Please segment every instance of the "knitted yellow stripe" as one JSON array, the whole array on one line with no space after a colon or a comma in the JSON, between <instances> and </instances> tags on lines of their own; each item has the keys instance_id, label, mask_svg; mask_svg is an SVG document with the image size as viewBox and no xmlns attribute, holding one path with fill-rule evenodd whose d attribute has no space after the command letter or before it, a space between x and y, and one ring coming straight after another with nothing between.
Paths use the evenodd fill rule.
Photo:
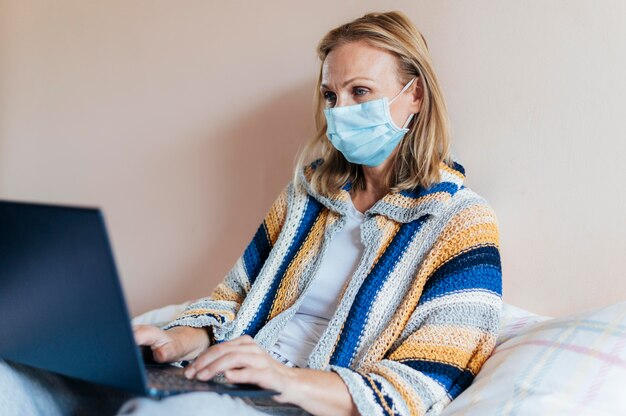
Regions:
<instances>
[{"instance_id":1,"label":"knitted yellow stripe","mask_svg":"<svg viewBox=\"0 0 626 416\"><path fill-rule=\"evenodd\" d=\"M485 362L489 357L496 345L497 340L497 336L491 334L485 333L483 337L479 342L475 348L476 348L475 354L471 358L466 366L473 374L477 374Z\"/></svg>"},{"instance_id":2,"label":"knitted yellow stripe","mask_svg":"<svg viewBox=\"0 0 626 416\"><path fill-rule=\"evenodd\" d=\"M472 360L474 364L487 360L493 346L492 342L494 337L474 328L468 328L460 327L452 328L444 326L423 326L404 341L401 346L387 357L392 360L423 359L431 360L434 356L439 361L456 366L461 369L467 368L468 363ZM475 375L480 368L469 368ZM458 345L461 340L468 346Z\"/></svg>"},{"instance_id":3,"label":"knitted yellow stripe","mask_svg":"<svg viewBox=\"0 0 626 416\"><path fill-rule=\"evenodd\" d=\"M496 220L489 208L484 206L471 206L460 212L451 220L442 232L440 237L431 250L420 269L420 276L429 276L442 265L451 259L464 252L482 245L494 245L497 247L499 243L499 233Z\"/></svg>"},{"instance_id":4,"label":"knitted yellow stripe","mask_svg":"<svg viewBox=\"0 0 626 416\"><path fill-rule=\"evenodd\" d=\"M451 196L448 192L442 191L433 193L417 198L417 199L399 194L390 194L384 197L384 201L397 207L405 209L410 208L427 203L433 201L445 201L450 200Z\"/></svg>"},{"instance_id":5,"label":"knitted yellow stripe","mask_svg":"<svg viewBox=\"0 0 626 416\"><path fill-rule=\"evenodd\" d=\"M393 410L388 406L385 399L383 394L382 393L377 387L372 377L366 374L362 374L362 376L366 378L369 382L370 384L369 388L370 387L378 397L386 413L390 415L394 414Z\"/></svg>"},{"instance_id":6,"label":"knitted yellow stripe","mask_svg":"<svg viewBox=\"0 0 626 416\"><path fill-rule=\"evenodd\" d=\"M407 385L403 379L390 369L380 364L375 364L368 367L367 372L379 375L385 378L398 392L404 400L408 407L410 415L421 415L425 413L423 401L415 393L415 389L411 386Z\"/></svg>"},{"instance_id":7,"label":"knitted yellow stripe","mask_svg":"<svg viewBox=\"0 0 626 416\"><path fill-rule=\"evenodd\" d=\"M450 167L446 164L442 162L441 164L440 162L440 169L442 169L449 173L454 175L461 179L463 179L466 177L461 172L457 171Z\"/></svg>"},{"instance_id":8,"label":"knitted yellow stripe","mask_svg":"<svg viewBox=\"0 0 626 416\"><path fill-rule=\"evenodd\" d=\"M244 295L237 292L228 286L223 282L215 288L210 297L213 300L222 300L233 301L241 304L244 299Z\"/></svg>"},{"instance_id":9,"label":"knitted yellow stripe","mask_svg":"<svg viewBox=\"0 0 626 416\"><path fill-rule=\"evenodd\" d=\"M303 174L306 180L309 182L311 181L312 176L314 172L314 170L310 164L306 166L305 166L303 170Z\"/></svg>"},{"instance_id":10,"label":"knitted yellow stripe","mask_svg":"<svg viewBox=\"0 0 626 416\"><path fill-rule=\"evenodd\" d=\"M185 311L181 316L198 315L202 315L209 314L220 315L224 317L226 321L230 320L234 320L235 316L232 312L224 310L199 309L192 309L194 310Z\"/></svg>"},{"instance_id":11,"label":"knitted yellow stripe","mask_svg":"<svg viewBox=\"0 0 626 416\"><path fill-rule=\"evenodd\" d=\"M287 206L287 192L283 191L279 196L270 209L265 219L265 223L268 233L269 240L273 246L275 244L283 224L285 222Z\"/></svg>"},{"instance_id":12,"label":"knitted yellow stripe","mask_svg":"<svg viewBox=\"0 0 626 416\"><path fill-rule=\"evenodd\" d=\"M317 218L307 237L289 265L281 281L273 302L270 318L271 319L291 306L295 301L299 294L298 285L304 269L311 261L314 256L318 253L322 242L325 229L336 220L336 216L329 216L329 209L324 209Z\"/></svg>"},{"instance_id":13,"label":"knitted yellow stripe","mask_svg":"<svg viewBox=\"0 0 626 416\"><path fill-rule=\"evenodd\" d=\"M442 265L451 259L459 255L472 249L487 245L498 246L499 237L497 225L492 223L488 224L476 224L469 227L449 239L443 247L439 244L437 255L433 257L429 265L431 272L436 270Z\"/></svg>"},{"instance_id":14,"label":"knitted yellow stripe","mask_svg":"<svg viewBox=\"0 0 626 416\"><path fill-rule=\"evenodd\" d=\"M402 331L406 325L420 298L425 283L431 274L449 259L469 249L482 244L488 244L497 245L499 240L496 219L489 207L483 206L472 206L460 212L450 221L442 232L440 237L424 260L405 298L396 311L393 318L368 351L363 363L367 364L381 360ZM468 223L473 225L466 228Z\"/></svg>"}]
</instances>

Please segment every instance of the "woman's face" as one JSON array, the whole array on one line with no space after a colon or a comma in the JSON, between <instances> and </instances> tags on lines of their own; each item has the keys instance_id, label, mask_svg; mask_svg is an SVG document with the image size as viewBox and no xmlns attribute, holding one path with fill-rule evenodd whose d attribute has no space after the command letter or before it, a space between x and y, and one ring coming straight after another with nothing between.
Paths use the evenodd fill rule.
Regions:
<instances>
[{"instance_id":1,"label":"woman's face","mask_svg":"<svg viewBox=\"0 0 626 416\"><path fill-rule=\"evenodd\" d=\"M398 61L394 55L387 51L372 46L363 41L356 41L339 46L332 50L323 62L321 92L327 107L336 107L357 104L376 99L386 97L390 100L398 94L404 86L397 75ZM419 78L390 105L390 113L395 124L399 127L403 126L410 114L419 112L422 97Z\"/></svg>"}]
</instances>

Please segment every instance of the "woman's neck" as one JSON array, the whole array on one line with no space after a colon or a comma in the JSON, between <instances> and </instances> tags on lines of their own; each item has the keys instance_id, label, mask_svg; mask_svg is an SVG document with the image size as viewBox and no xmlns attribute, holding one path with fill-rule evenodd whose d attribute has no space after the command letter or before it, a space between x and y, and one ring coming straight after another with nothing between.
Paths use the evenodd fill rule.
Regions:
<instances>
[{"instance_id":1,"label":"woman's neck","mask_svg":"<svg viewBox=\"0 0 626 416\"><path fill-rule=\"evenodd\" d=\"M355 207L359 212L364 212L371 208L377 201L381 199L389 192L388 173L394 160L390 156L383 164L373 167L363 166L362 169L364 180L364 189L360 190L354 190L351 194L352 200Z\"/></svg>"}]
</instances>

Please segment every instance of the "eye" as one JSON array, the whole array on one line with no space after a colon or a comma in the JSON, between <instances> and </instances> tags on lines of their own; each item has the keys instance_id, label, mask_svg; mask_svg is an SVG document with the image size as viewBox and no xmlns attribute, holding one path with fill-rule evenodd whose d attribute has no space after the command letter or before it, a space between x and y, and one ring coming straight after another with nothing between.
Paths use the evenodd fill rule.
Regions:
<instances>
[{"instance_id":1,"label":"eye","mask_svg":"<svg viewBox=\"0 0 626 416\"><path fill-rule=\"evenodd\" d=\"M329 91L327 91L323 93L323 96L327 104L331 104L335 102L336 99L336 95L333 93Z\"/></svg>"},{"instance_id":2,"label":"eye","mask_svg":"<svg viewBox=\"0 0 626 416\"><path fill-rule=\"evenodd\" d=\"M355 87L353 91L355 95L360 96L362 96L368 93L368 90L365 88L359 87Z\"/></svg>"}]
</instances>

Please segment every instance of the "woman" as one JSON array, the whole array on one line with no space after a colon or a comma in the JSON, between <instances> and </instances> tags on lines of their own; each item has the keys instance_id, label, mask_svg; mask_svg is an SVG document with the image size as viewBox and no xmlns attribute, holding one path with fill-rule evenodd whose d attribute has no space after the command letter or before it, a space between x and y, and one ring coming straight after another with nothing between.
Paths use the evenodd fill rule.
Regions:
<instances>
[{"instance_id":1,"label":"woman","mask_svg":"<svg viewBox=\"0 0 626 416\"><path fill-rule=\"evenodd\" d=\"M487 203L463 185L464 169L449 158L446 110L424 39L403 13L393 12L368 15L328 32L317 49L322 64L318 81L317 135L302 155L294 180L277 199L242 257L212 295L189 306L180 317L163 328L136 327L137 343L151 346L159 362L196 358L185 375L204 381L223 371L228 381L254 383L281 392L276 401L293 403L314 414L435 414L468 386L495 345L501 301L501 275L496 218ZM303 169L303 161L319 150L322 158Z\"/></svg>"},{"instance_id":2,"label":"woman","mask_svg":"<svg viewBox=\"0 0 626 416\"><path fill-rule=\"evenodd\" d=\"M243 255L211 295L190 305L177 319L162 328L142 325L134 328L137 344L150 346L157 361L195 360L185 370L186 377L206 380L221 372L232 383L254 383L281 392L274 400L319 415L437 414L469 385L495 346L501 302L501 274L496 217L486 201L463 185L464 168L450 157L446 108L424 39L403 13L371 13L328 32L317 47L321 65L318 81L316 119L318 133L301 155L294 178L275 201ZM121 409L122 414L165 414L183 409L208 410L237 400L208 393L190 393L155 402L145 398L128 401ZM249 400L236 411L254 413L262 406Z\"/></svg>"}]
</instances>

